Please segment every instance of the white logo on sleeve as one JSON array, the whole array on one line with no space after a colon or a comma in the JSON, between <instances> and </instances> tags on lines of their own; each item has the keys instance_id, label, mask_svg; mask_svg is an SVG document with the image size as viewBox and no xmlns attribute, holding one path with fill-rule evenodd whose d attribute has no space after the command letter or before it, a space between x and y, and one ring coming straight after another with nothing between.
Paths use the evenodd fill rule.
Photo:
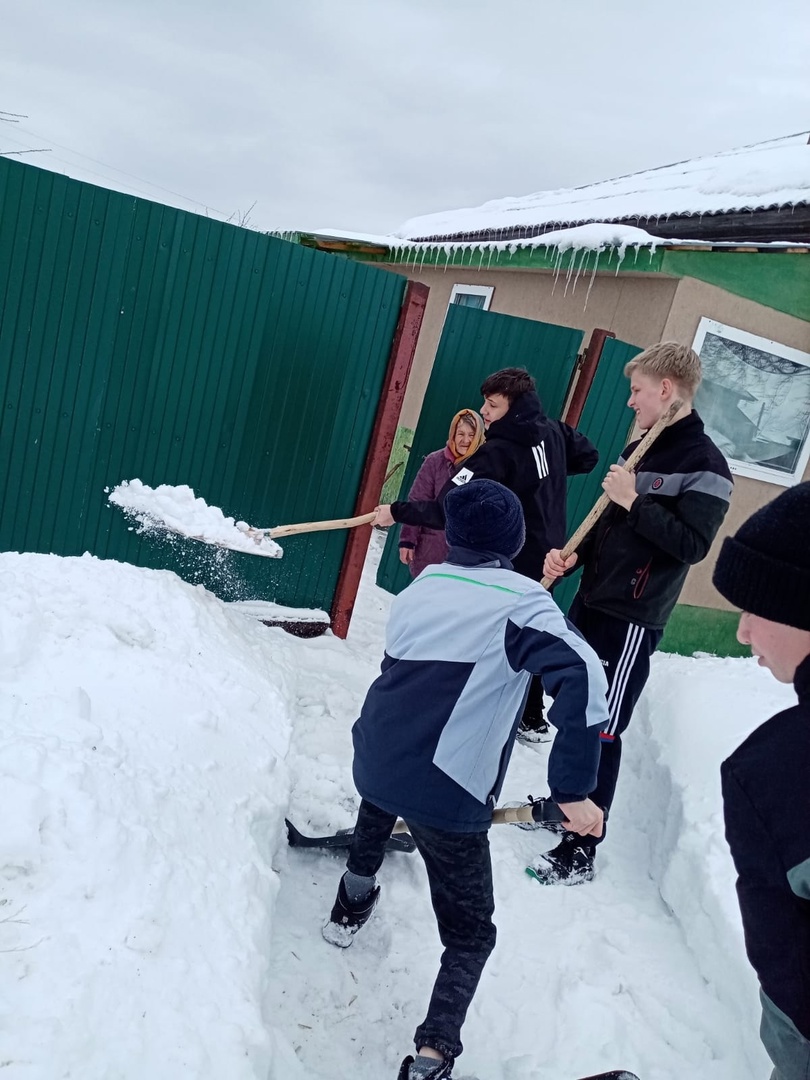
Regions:
<instances>
[{"instance_id":1,"label":"white logo on sleeve","mask_svg":"<svg viewBox=\"0 0 810 1080\"><path fill-rule=\"evenodd\" d=\"M531 448L535 461L539 477L544 479L549 473L549 469L543 440L539 445Z\"/></svg>"},{"instance_id":2,"label":"white logo on sleeve","mask_svg":"<svg viewBox=\"0 0 810 1080\"><path fill-rule=\"evenodd\" d=\"M458 472L452 479L452 483L456 485L464 485L474 478L474 473L470 469L465 467Z\"/></svg>"}]
</instances>

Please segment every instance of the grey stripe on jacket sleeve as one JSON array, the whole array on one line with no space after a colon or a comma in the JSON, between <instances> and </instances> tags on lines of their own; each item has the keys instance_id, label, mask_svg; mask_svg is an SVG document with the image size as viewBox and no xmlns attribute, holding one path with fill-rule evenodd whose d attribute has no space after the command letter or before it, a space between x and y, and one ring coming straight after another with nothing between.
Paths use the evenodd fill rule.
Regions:
<instances>
[{"instance_id":1,"label":"grey stripe on jacket sleeve","mask_svg":"<svg viewBox=\"0 0 810 1080\"><path fill-rule=\"evenodd\" d=\"M636 492L641 495L677 496L689 491L710 495L726 502L730 501L733 488L732 481L710 470L704 470L686 473L657 473L653 471L641 471L636 476Z\"/></svg>"},{"instance_id":2,"label":"grey stripe on jacket sleeve","mask_svg":"<svg viewBox=\"0 0 810 1080\"><path fill-rule=\"evenodd\" d=\"M806 1080L810 1075L810 1042L800 1033L791 1019L771 1001L764 991L760 991L762 1010L760 1033L761 1040L776 1069L773 1075L779 1080Z\"/></svg>"},{"instance_id":3,"label":"grey stripe on jacket sleeve","mask_svg":"<svg viewBox=\"0 0 810 1080\"><path fill-rule=\"evenodd\" d=\"M789 870L787 874L788 883L795 895L804 900L810 900L810 859L806 859Z\"/></svg>"}]
</instances>

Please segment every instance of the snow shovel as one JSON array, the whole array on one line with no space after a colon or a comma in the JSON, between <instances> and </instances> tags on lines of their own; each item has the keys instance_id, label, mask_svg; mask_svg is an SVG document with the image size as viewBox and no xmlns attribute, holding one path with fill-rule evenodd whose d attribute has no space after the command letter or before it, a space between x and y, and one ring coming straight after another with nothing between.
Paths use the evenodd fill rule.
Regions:
<instances>
[{"instance_id":1,"label":"snow shovel","mask_svg":"<svg viewBox=\"0 0 810 1080\"><path fill-rule=\"evenodd\" d=\"M243 530L245 535L252 537L258 543L267 538L275 540L279 538L306 533L353 528L371 523L376 516L375 511L355 517L284 525L267 528L248 527Z\"/></svg>"},{"instance_id":2,"label":"snow shovel","mask_svg":"<svg viewBox=\"0 0 810 1080\"><path fill-rule=\"evenodd\" d=\"M622 467L624 471L633 472L636 466L652 444L671 421L683 405L682 400L676 399L670 406L666 413L649 429ZM563 561L576 551L582 541L594 526L610 502L609 496L604 492L561 550L560 555ZM547 589L558 579L544 577L540 583Z\"/></svg>"},{"instance_id":3,"label":"snow shovel","mask_svg":"<svg viewBox=\"0 0 810 1080\"><path fill-rule=\"evenodd\" d=\"M561 824L567 820L559 806L549 798L538 798L517 807L501 807L492 811L492 824L549 823ZM312 837L301 833L289 820L285 819L288 832L288 842L291 847L306 847L336 849L347 848L351 846L354 828L341 830L331 835ZM416 846L409 832L407 823L403 819L398 819L386 846L386 850L412 852ZM604 810L604 821L608 820L608 813Z\"/></svg>"},{"instance_id":4,"label":"snow shovel","mask_svg":"<svg viewBox=\"0 0 810 1080\"><path fill-rule=\"evenodd\" d=\"M374 511L357 517L291 524L265 528L259 528L240 523L229 531L215 535L197 534L188 531L182 527L162 522L161 527L180 536L220 548L225 548L243 553L278 558L283 554L282 549L274 543L265 543L280 538L300 534L322 531L355 528L372 522L375 516Z\"/></svg>"},{"instance_id":5,"label":"snow shovel","mask_svg":"<svg viewBox=\"0 0 810 1080\"><path fill-rule=\"evenodd\" d=\"M210 538L203 535L192 535L179 529L170 530L186 537L216 546L251 554L280 557L282 550L274 543L266 544L266 541L274 541L280 538L307 533L354 528L371 523L375 517L375 511L356 517L290 524L265 528L254 527L241 523L237 526L233 538L227 537Z\"/></svg>"}]
</instances>

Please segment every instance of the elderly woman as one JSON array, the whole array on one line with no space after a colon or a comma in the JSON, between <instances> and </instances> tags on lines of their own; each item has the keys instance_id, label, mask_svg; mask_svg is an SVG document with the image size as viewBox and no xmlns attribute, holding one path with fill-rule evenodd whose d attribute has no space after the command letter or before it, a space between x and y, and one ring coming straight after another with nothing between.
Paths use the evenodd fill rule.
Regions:
<instances>
[{"instance_id":1,"label":"elderly woman","mask_svg":"<svg viewBox=\"0 0 810 1080\"><path fill-rule=\"evenodd\" d=\"M484 442L484 422L478 413L469 409L462 409L453 417L446 446L427 455L415 478L408 496L409 500L436 500L449 479L458 469ZM448 552L444 531L420 526L402 525L399 543L400 561L408 565L412 576L416 576L428 565L443 562Z\"/></svg>"}]
</instances>

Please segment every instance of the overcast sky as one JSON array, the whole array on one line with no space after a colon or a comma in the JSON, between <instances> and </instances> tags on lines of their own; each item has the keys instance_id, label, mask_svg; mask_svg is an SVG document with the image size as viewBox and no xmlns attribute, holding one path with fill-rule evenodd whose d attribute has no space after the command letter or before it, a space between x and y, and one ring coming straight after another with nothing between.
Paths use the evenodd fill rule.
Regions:
<instances>
[{"instance_id":1,"label":"overcast sky","mask_svg":"<svg viewBox=\"0 0 810 1080\"><path fill-rule=\"evenodd\" d=\"M52 151L16 159L204 213L244 215L255 201L249 224L262 228L338 229L390 232L412 216L550 188L573 186L810 128L810 4L805 0L527 0L198 0L33 0L6 2L0 35L0 111L28 115L17 124L0 123L0 151L52 147Z\"/></svg>"}]
</instances>

